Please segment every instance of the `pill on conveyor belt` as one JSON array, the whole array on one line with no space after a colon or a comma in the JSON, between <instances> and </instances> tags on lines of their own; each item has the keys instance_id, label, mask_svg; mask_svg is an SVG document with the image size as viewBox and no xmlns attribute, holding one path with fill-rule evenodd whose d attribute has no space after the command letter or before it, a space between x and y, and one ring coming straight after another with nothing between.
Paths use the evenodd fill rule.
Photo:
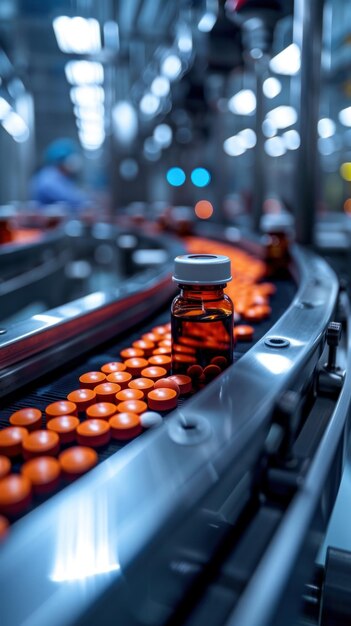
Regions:
<instances>
[{"instance_id":1,"label":"pill on conveyor belt","mask_svg":"<svg viewBox=\"0 0 351 626\"><path fill-rule=\"evenodd\" d=\"M154 355L150 357L149 357L148 361L150 365L158 366L163 367L167 370L167 372L170 370L171 366L171 357L167 355Z\"/></svg>"},{"instance_id":2,"label":"pill on conveyor belt","mask_svg":"<svg viewBox=\"0 0 351 626\"><path fill-rule=\"evenodd\" d=\"M128 413L135 413L139 414L147 410L147 403L141 400L127 400L120 402L117 406L117 408L118 412L123 413L127 412Z\"/></svg>"},{"instance_id":3,"label":"pill on conveyor belt","mask_svg":"<svg viewBox=\"0 0 351 626\"><path fill-rule=\"evenodd\" d=\"M110 441L111 435L109 422L107 420L95 419L89 419L79 424L77 428L77 441L81 446L87 445L94 448L104 446Z\"/></svg>"},{"instance_id":4,"label":"pill on conveyor belt","mask_svg":"<svg viewBox=\"0 0 351 626\"><path fill-rule=\"evenodd\" d=\"M163 417L157 412L151 411L146 411L146 412L140 415L140 420L141 426L145 429L153 428L161 425L163 421Z\"/></svg>"},{"instance_id":5,"label":"pill on conveyor belt","mask_svg":"<svg viewBox=\"0 0 351 626\"><path fill-rule=\"evenodd\" d=\"M72 402L76 404L78 412L84 412L92 404L96 401L96 393L93 389L87 388L81 388L70 392L67 396L67 400Z\"/></svg>"},{"instance_id":6,"label":"pill on conveyor belt","mask_svg":"<svg viewBox=\"0 0 351 626\"><path fill-rule=\"evenodd\" d=\"M17 474L11 474L0 480L0 513L2 514L11 516L20 514L27 509L31 501L32 489L31 483L27 477Z\"/></svg>"},{"instance_id":7,"label":"pill on conveyor belt","mask_svg":"<svg viewBox=\"0 0 351 626\"><path fill-rule=\"evenodd\" d=\"M203 369L200 365L196 364L192 365L190 365L187 370L187 375L191 377L193 379L198 379L203 373Z\"/></svg>"},{"instance_id":8,"label":"pill on conveyor belt","mask_svg":"<svg viewBox=\"0 0 351 626\"><path fill-rule=\"evenodd\" d=\"M217 356L211 359L211 364L212 364L216 365L222 369L224 369L227 367L228 363L228 361L226 357L222 356Z\"/></svg>"},{"instance_id":9,"label":"pill on conveyor belt","mask_svg":"<svg viewBox=\"0 0 351 626\"><path fill-rule=\"evenodd\" d=\"M142 430L140 420L140 415L132 411L126 411L117 414L110 419L109 422L111 429L112 438L120 440L125 440L133 438L140 434Z\"/></svg>"},{"instance_id":10,"label":"pill on conveyor belt","mask_svg":"<svg viewBox=\"0 0 351 626\"><path fill-rule=\"evenodd\" d=\"M27 429L20 427L14 426L10 426L0 431L0 453L8 457L14 457L20 455L22 451L22 443L28 435Z\"/></svg>"},{"instance_id":11,"label":"pill on conveyor belt","mask_svg":"<svg viewBox=\"0 0 351 626\"><path fill-rule=\"evenodd\" d=\"M141 370L148 366L148 362L149 361L144 358L138 357L132 357L134 358L127 359L125 362L126 370L133 376L140 376Z\"/></svg>"},{"instance_id":12,"label":"pill on conveyor belt","mask_svg":"<svg viewBox=\"0 0 351 626\"><path fill-rule=\"evenodd\" d=\"M72 443L76 438L76 429L80 422L78 418L74 416L65 416L60 416L53 418L47 422L47 430L49 430L57 433L59 437L61 445L62 444Z\"/></svg>"},{"instance_id":13,"label":"pill on conveyor belt","mask_svg":"<svg viewBox=\"0 0 351 626\"><path fill-rule=\"evenodd\" d=\"M160 379L155 382L154 388L167 388L175 390L178 397L180 394L180 389L178 384L173 380L168 377L169 378L164 378Z\"/></svg>"},{"instance_id":14,"label":"pill on conveyor belt","mask_svg":"<svg viewBox=\"0 0 351 626\"><path fill-rule=\"evenodd\" d=\"M124 363L122 362L118 362L114 361L116 362L110 362L105 364L101 367L101 371L106 374L106 375L116 371L125 371L126 367Z\"/></svg>"},{"instance_id":15,"label":"pill on conveyor belt","mask_svg":"<svg viewBox=\"0 0 351 626\"><path fill-rule=\"evenodd\" d=\"M154 333L150 332L142 335L141 339L155 343L158 341L159 337Z\"/></svg>"},{"instance_id":16,"label":"pill on conveyor belt","mask_svg":"<svg viewBox=\"0 0 351 626\"><path fill-rule=\"evenodd\" d=\"M86 414L88 418L107 420L114 415L117 411L116 404L111 402L100 402L90 406L87 410Z\"/></svg>"},{"instance_id":17,"label":"pill on conveyor belt","mask_svg":"<svg viewBox=\"0 0 351 626\"><path fill-rule=\"evenodd\" d=\"M211 380L220 374L221 374L222 370L219 366L214 364L210 364L204 368L203 373L205 377L206 381Z\"/></svg>"},{"instance_id":18,"label":"pill on conveyor belt","mask_svg":"<svg viewBox=\"0 0 351 626\"><path fill-rule=\"evenodd\" d=\"M142 391L143 391L144 395L149 391L154 388L154 382L152 379L144 378L137 378L135 379L130 381L128 385L129 388L134 389L138 389Z\"/></svg>"},{"instance_id":19,"label":"pill on conveyor belt","mask_svg":"<svg viewBox=\"0 0 351 626\"><path fill-rule=\"evenodd\" d=\"M0 455L0 479L4 477L10 473L11 469L11 463L8 457L4 455Z\"/></svg>"},{"instance_id":20,"label":"pill on conveyor belt","mask_svg":"<svg viewBox=\"0 0 351 626\"><path fill-rule=\"evenodd\" d=\"M93 390L98 384L103 383L106 379L106 374L100 371L91 371L82 374L79 378L81 388L85 388Z\"/></svg>"},{"instance_id":21,"label":"pill on conveyor belt","mask_svg":"<svg viewBox=\"0 0 351 626\"><path fill-rule=\"evenodd\" d=\"M107 382L109 382L116 383L120 385L121 389L128 388L128 383L132 380L132 376L129 372L125 371L123 372L114 372L108 375L107 376Z\"/></svg>"},{"instance_id":22,"label":"pill on conveyor belt","mask_svg":"<svg viewBox=\"0 0 351 626\"><path fill-rule=\"evenodd\" d=\"M178 393L173 389L169 388L156 388L147 394L148 405L151 410L160 411L167 411L172 409L177 406Z\"/></svg>"},{"instance_id":23,"label":"pill on conveyor belt","mask_svg":"<svg viewBox=\"0 0 351 626\"><path fill-rule=\"evenodd\" d=\"M55 417L62 415L72 415L77 416L77 407L75 403L65 400L61 400L51 404L46 407L45 411L48 418Z\"/></svg>"},{"instance_id":24,"label":"pill on conveyor belt","mask_svg":"<svg viewBox=\"0 0 351 626\"><path fill-rule=\"evenodd\" d=\"M139 349L143 350L145 358L152 354L152 350L156 347L155 343L147 340L137 340L132 343L133 348Z\"/></svg>"},{"instance_id":25,"label":"pill on conveyor belt","mask_svg":"<svg viewBox=\"0 0 351 626\"><path fill-rule=\"evenodd\" d=\"M130 347L122 350L120 353L121 358L126 359L137 357L144 357L144 351L141 349Z\"/></svg>"},{"instance_id":26,"label":"pill on conveyor belt","mask_svg":"<svg viewBox=\"0 0 351 626\"><path fill-rule=\"evenodd\" d=\"M86 446L74 446L60 453L58 459L62 469L64 477L68 480L71 481L76 479L94 467L98 461L98 456L95 450Z\"/></svg>"},{"instance_id":27,"label":"pill on conveyor belt","mask_svg":"<svg viewBox=\"0 0 351 626\"><path fill-rule=\"evenodd\" d=\"M122 402L128 400L142 400L144 397L144 393L143 391L139 389L138 389L129 388L122 390L117 393L115 398L116 402Z\"/></svg>"},{"instance_id":28,"label":"pill on conveyor belt","mask_svg":"<svg viewBox=\"0 0 351 626\"><path fill-rule=\"evenodd\" d=\"M37 430L27 435L22 442L23 454L24 458L28 459L44 455L54 456L59 453L60 441L58 434L56 432L48 430Z\"/></svg>"},{"instance_id":29,"label":"pill on conveyor belt","mask_svg":"<svg viewBox=\"0 0 351 626\"><path fill-rule=\"evenodd\" d=\"M52 492L58 487L60 479L61 467L57 459L49 456L41 456L25 462L21 468L21 474L29 479L32 485L35 494L42 495Z\"/></svg>"},{"instance_id":30,"label":"pill on conveyor belt","mask_svg":"<svg viewBox=\"0 0 351 626\"><path fill-rule=\"evenodd\" d=\"M170 355L172 353L172 349L169 345L168 347L162 346L164 347L159 347L154 349L152 353L154 355L162 355L162 354L166 355Z\"/></svg>"},{"instance_id":31,"label":"pill on conveyor belt","mask_svg":"<svg viewBox=\"0 0 351 626\"><path fill-rule=\"evenodd\" d=\"M157 366L150 366L144 369L143 369L141 373L141 377L148 378L149 378L155 381L159 379L167 376L167 371L165 368Z\"/></svg>"},{"instance_id":32,"label":"pill on conveyor belt","mask_svg":"<svg viewBox=\"0 0 351 626\"><path fill-rule=\"evenodd\" d=\"M117 393L121 390L121 386L116 383L107 382L96 386L94 390L96 394L96 402L114 402L116 393Z\"/></svg>"},{"instance_id":33,"label":"pill on conveyor belt","mask_svg":"<svg viewBox=\"0 0 351 626\"><path fill-rule=\"evenodd\" d=\"M180 375L172 375L168 378L175 381L178 385L180 390L180 395L184 395L190 393L192 388L192 381L190 377L191 376L184 375L178 374Z\"/></svg>"},{"instance_id":34,"label":"pill on conveyor belt","mask_svg":"<svg viewBox=\"0 0 351 626\"><path fill-rule=\"evenodd\" d=\"M253 337L254 333L254 328L250 325L238 325L234 327L234 337L239 340L242 341L251 341Z\"/></svg>"},{"instance_id":35,"label":"pill on conveyor belt","mask_svg":"<svg viewBox=\"0 0 351 626\"><path fill-rule=\"evenodd\" d=\"M27 407L19 410L15 412L10 416L9 421L12 426L18 426L27 428L28 432L38 429L42 428L42 413L38 408Z\"/></svg>"}]
</instances>

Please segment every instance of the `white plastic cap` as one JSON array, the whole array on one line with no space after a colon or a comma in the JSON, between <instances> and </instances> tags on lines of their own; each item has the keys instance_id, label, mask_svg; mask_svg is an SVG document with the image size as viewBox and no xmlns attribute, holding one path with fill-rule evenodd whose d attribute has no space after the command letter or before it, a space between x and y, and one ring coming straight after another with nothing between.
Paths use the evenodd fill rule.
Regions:
<instances>
[{"instance_id":1,"label":"white plastic cap","mask_svg":"<svg viewBox=\"0 0 351 626\"><path fill-rule=\"evenodd\" d=\"M174 263L175 263L173 281L183 284L195 284L199 285L220 284L229 282L232 278L231 273L231 263L229 258L223 255L201 254L190 254L177 256Z\"/></svg>"}]
</instances>

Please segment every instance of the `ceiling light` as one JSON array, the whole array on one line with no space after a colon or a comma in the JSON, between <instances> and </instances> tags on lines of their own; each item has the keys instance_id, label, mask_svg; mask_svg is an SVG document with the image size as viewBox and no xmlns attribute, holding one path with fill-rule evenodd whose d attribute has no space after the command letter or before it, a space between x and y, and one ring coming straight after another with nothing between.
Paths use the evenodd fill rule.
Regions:
<instances>
[{"instance_id":1,"label":"ceiling light","mask_svg":"<svg viewBox=\"0 0 351 626\"><path fill-rule=\"evenodd\" d=\"M104 89L100 86L93 85L95 86L83 86L75 87L71 88L70 92L70 96L73 103L80 106L92 106L98 104L102 104L104 101Z\"/></svg>"},{"instance_id":2,"label":"ceiling light","mask_svg":"<svg viewBox=\"0 0 351 626\"><path fill-rule=\"evenodd\" d=\"M254 130L250 128L247 128L242 130L238 133L238 137L242 140L243 144L247 150L248 149L252 148L256 145L257 137L256 139L256 134Z\"/></svg>"},{"instance_id":3,"label":"ceiling light","mask_svg":"<svg viewBox=\"0 0 351 626\"><path fill-rule=\"evenodd\" d=\"M262 124L262 129L264 136L268 137L269 138L275 136L277 133L277 129L270 119L265 119Z\"/></svg>"},{"instance_id":4,"label":"ceiling light","mask_svg":"<svg viewBox=\"0 0 351 626\"><path fill-rule=\"evenodd\" d=\"M154 139L162 148L166 148L170 146L172 141L172 137L173 135L172 130L170 126L166 124L160 124L155 127L153 135Z\"/></svg>"},{"instance_id":5,"label":"ceiling light","mask_svg":"<svg viewBox=\"0 0 351 626\"><path fill-rule=\"evenodd\" d=\"M180 76L182 69L182 64L180 59L177 55L173 54L169 54L169 55L165 57L161 64L161 73L165 76L170 80L174 80Z\"/></svg>"},{"instance_id":6,"label":"ceiling light","mask_svg":"<svg viewBox=\"0 0 351 626\"><path fill-rule=\"evenodd\" d=\"M286 153L286 149L284 141L281 137L276 136L271 138L267 139L264 144L264 149L267 154L272 157L278 157L283 155Z\"/></svg>"},{"instance_id":7,"label":"ceiling light","mask_svg":"<svg viewBox=\"0 0 351 626\"><path fill-rule=\"evenodd\" d=\"M29 130L26 124L22 118L18 114L11 110L2 121L2 125L4 128L16 141L21 142L26 141L29 137Z\"/></svg>"},{"instance_id":8,"label":"ceiling light","mask_svg":"<svg viewBox=\"0 0 351 626\"><path fill-rule=\"evenodd\" d=\"M301 53L299 48L296 43L292 43L278 54L272 58L269 64L270 69L274 72L278 74L287 75L292 75L296 74L299 70L301 65Z\"/></svg>"},{"instance_id":9,"label":"ceiling light","mask_svg":"<svg viewBox=\"0 0 351 626\"><path fill-rule=\"evenodd\" d=\"M213 28L217 20L217 18L216 14L209 11L206 11L198 23L198 30L202 32L206 33L210 32Z\"/></svg>"},{"instance_id":10,"label":"ceiling light","mask_svg":"<svg viewBox=\"0 0 351 626\"><path fill-rule=\"evenodd\" d=\"M72 85L79 85L102 84L104 79L104 69L102 63L82 60L80 61L69 61L65 66L65 72L67 81Z\"/></svg>"},{"instance_id":11,"label":"ceiling light","mask_svg":"<svg viewBox=\"0 0 351 626\"><path fill-rule=\"evenodd\" d=\"M267 113L266 119L270 120L274 126L278 129L285 128L294 124L297 120L297 110L290 106L279 106L272 110Z\"/></svg>"},{"instance_id":12,"label":"ceiling light","mask_svg":"<svg viewBox=\"0 0 351 626\"><path fill-rule=\"evenodd\" d=\"M0 97L0 120L4 119L9 112L10 112L11 108L10 104L2 97Z\"/></svg>"},{"instance_id":13,"label":"ceiling light","mask_svg":"<svg viewBox=\"0 0 351 626\"><path fill-rule=\"evenodd\" d=\"M281 83L277 78L273 77L268 77L263 83L263 92L266 97L271 99L275 97L280 93L282 89L282 85Z\"/></svg>"},{"instance_id":14,"label":"ceiling light","mask_svg":"<svg viewBox=\"0 0 351 626\"><path fill-rule=\"evenodd\" d=\"M170 90L170 82L168 78L164 76L158 76L152 81L150 89L152 93L159 98L167 96Z\"/></svg>"},{"instance_id":15,"label":"ceiling light","mask_svg":"<svg viewBox=\"0 0 351 626\"><path fill-rule=\"evenodd\" d=\"M131 143L136 137L138 129L138 120L136 111L133 105L127 101L119 101L114 107L112 111L112 115L113 131L116 138L118 140L122 143Z\"/></svg>"},{"instance_id":16,"label":"ceiling light","mask_svg":"<svg viewBox=\"0 0 351 626\"><path fill-rule=\"evenodd\" d=\"M318 132L321 138L327 138L332 136L335 134L336 126L335 122L332 119L328 118L323 118L318 121Z\"/></svg>"},{"instance_id":17,"label":"ceiling light","mask_svg":"<svg viewBox=\"0 0 351 626\"><path fill-rule=\"evenodd\" d=\"M253 91L248 89L243 89L230 98L228 102L228 107L231 112L236 114L243 115L249 115L255 112L256 106L256 97Z\"/></svg>"},{"instance_id":18,"label":"ceiling light","mask_svg":"<svg viewBox=\"0 0 351 626\"><path fill-rule=\"evenodd\" d=\"M184 23L179 26L177 39L177 43L179 51L184 54L191 54L193 46L193 42L192 33L190 27Z\"/></svg>"},{"instance_id":19,"label":"ceiling light","mask_svg":"<svg viewBox=\"0 0 351 626\"><path fill-rule=\"evenodd\" d=\"M338 117L340 122L345 126L351 126L351 107L347 107L339 112Z\"/></svg>"},{"instance_id":20,"label":"ceiling light","mask_svg":"<svg viewBox=\"0 0 351 626\"><path fill-rule=\"evenodd\" d=\"M288 150L295 150L299 148L300 146L300 136L297 130L293 129L289 129L291 130L286 131L282 134L282 138L284 142L285 146Z\"/></svg>"},{"instance_id":21,"label":"ceiling light","mask_svg":"<svg viewBox=\"0 0 351 626\"><path fill-rule=\"evenodd\" d=\"M152 93L148 92L142 98L139 105L141 112L146 115L151 116L155 115L159 109L160 103L160 99Z\"/></svg>"},{"instance_id":22,"label":"ceiling light","mask_svg":"<svg viewBox=\"0 0 351 626\"><path fill-rule=\"evenodd\" d=\"M101 50L101 39L99 22L95 19L91 18L87 19L82 17L75 17L71 18L67 16L59 16L53 20L53 26L58 46L62 52L68 53L87 54L95 53Z\"/></svg>"},{"instance_id":23,"label":"ceiling light","mask_svg":"<svg viewBox=\"0 0 351 626\"><path fill-rule=\"evenodd\" d=\"M223 150L230 156L239 156L245 153L246 149L245 144L243 138L237 135L228 138L224 141L223 146Z\"/></svg>"}]
</instances>

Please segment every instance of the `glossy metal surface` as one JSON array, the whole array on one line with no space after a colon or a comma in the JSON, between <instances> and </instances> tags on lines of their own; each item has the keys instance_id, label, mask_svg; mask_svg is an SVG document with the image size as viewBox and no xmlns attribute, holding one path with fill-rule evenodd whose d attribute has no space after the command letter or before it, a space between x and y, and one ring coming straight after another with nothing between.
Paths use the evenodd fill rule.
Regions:
<instances>
[{"instance_id":1,"label":"glossy metal surface","mask_svg":"<svg viewBox=\"0 0 351 626\"><path fill-rule=\"evenodd\" d=\"M325 262L311 253L296 249L294 257L299 277L299 288L292 305L269 333L289 339L289 346L283 349L266 347L264 340L259 341L243 358L205 389L174 412L160 428L136 440L96 468L89 474L16 523L2 550L0 566L0 595L3 619L2 626L24 625L29 626L61 626L71 624L111 585L115 585L115 601L123 603L113 619L127 625L122 606L126 601L130 612L134 611L135 597L129 598L122 584L129 569L153 538L167 541L167 535L211 487L218 483L229 467L238 482L252 466L259 454L268 430L270 418L276 398L287 387L292 388L304 368L308 367L313 355L320 354L325 328L333 313L338 289L336 276ZM204 435L190 445L184 445L174 435L174 430L194 419L200 421ZM108 618L101 615L101 624ZM150 568L155 554L151 553Z\"/></svg>"}]
</instances>

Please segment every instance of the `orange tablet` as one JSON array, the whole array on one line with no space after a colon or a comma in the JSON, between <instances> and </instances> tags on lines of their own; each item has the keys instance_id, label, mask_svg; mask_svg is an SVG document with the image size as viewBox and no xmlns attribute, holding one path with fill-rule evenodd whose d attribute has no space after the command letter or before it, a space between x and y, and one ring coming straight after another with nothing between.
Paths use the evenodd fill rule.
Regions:
<instances>
[{"instance_id":1,"label":"orange tablet","mask_svg":"<svg viewBox=\"0 0 351 626\"><path fill-rule=\"evenodd\" d=\"M59 416L48 421L47 426L47 430L55 432L58 434L61 444L72 443L76 438L76 429L80 422L78 418L74 416Z\"/></svg>"},{"instance_id":2,"label":"orange tablet","mask_svg":"<svg viewBox=\"0 0 351 626\"><path fill-rule=\"evenodd\" d=\"M107 420L108 419L117 412L116 404L109 402L101 402L94 404L87 409L87 417L97 419Z\"/></svg>"},{"instance_id":3,"label":"orange tablet","mask_svg":"<svg viewBox=\"0 0 351 626\"><path fill-rule=\"evenodd\" d=\"M70 481L78 478L96 465L98 461L98 455L94 449L84 446L74 446L60 453L58 459L62 469L65 478Z\"/></svg>"},{"instance_id":4,"label":"orange tablet","mask_svg":"<svg viewBox=\"0 0 351 626\"><path fill-rule=\"evenodd\" d=\"M38 429L42 428L42 413L39 409L35 408L24 408L13 413L12 414L9 419L10 423L14 426L18 426L27 428L28 432Z\"/></svg>"},{"instance_id":5,"label":"orange tablet","mask_svg":"<svg viewBox=\"0 0 351 626\"><path fill-rule=\"evenodd\" d=\"M22 443L25 438L29 436L27 429L20 427L16 426L12 426L4 429L0 431L0 453L8 457L14 457L21 454L22 450Z\"/></svg>"},{"instance_id":6,"label":"orange tablet","mask_svg":"<svg viewBox=\"0 0 351 626\"><path fill-rule=\"evenodd\" d=\"M60 441L58 434L56 432L48 430L37 430L27 435L27 437L22 441L23 455L25 459L30 459L35 457L45 455L54 456L59 453Z\"/></svg>"},{"instance_id":7,"label":"orange tablet","mask_svg":"<svg viewBox=\"0 0 351 626\"><path fill-rule=\"evenodd\" d=\"M121 402L129 400L142 400L144 397L144 393L143 391L139 389L128 388L118 392L116 395L116 401Z\"/></svg>"},{"instance_id":8,"label":"orange tablet","mask_svg":"<svg viewBox=\"0 0 351 626\"><path fill-rule=\"evenodd\" d=\"M128 383L132 380L132 376L129 372L125 371L123 372L114 372L108 375L107 376L107 382L109 382L116 383L120 385L121 389L128 387Z\"/></svg>"},{"instance_id":9,"label":"orange tablet","mask_svg":"<svg viewBox=\"0 0 351 626\"><path fill-rule=\"evenodd\" d=\"M122 402L121 402L117 405L117 409L119 413L135 413L139 414L147 410L147 403L141 400L127 400Z\"/></svg>"},{"instance_id":10,"label":"orange tablet","mask_svg":"<svg viewBox=\"0 0 351 626\"><path fill-rule=\"evenodd\" d=\"M79 424L77 428L77 440L79 444L83 446L88 445L94 448L104 446L109 442L111 437L110 426L108 421L99 419L89 419Z\"/></svg>"},{"instance_id":11,"label":"orange tablet","mask_svg":"<svg viewBox=\"0 0 351 626\"><path fill-rule=\"evenodd\" d=\"M145 378L149 378L155 381L159 379L167 376L167 371L164 367L154 366L149 366L141 371L141 376Z\"/></svg>"},{"instance_id":12,"label":"orange tablet","mask_svg":"<svg viewBox=\"0 0 351 626\"><path fill-rule=\"evenodd\" d=\"M101 367L101 371L106 374L106 375L116 371L125 371L126 368L124 363L120 362L110 362L105 364Z\"/></svg>"},{"instance_id":13,"label":"orange tablet","mask_svg":"<svg viewBox=\"0 0 351 626\"><path fill-rule=\"evenodd\" d=\"M65 400L61 400L51 404L46 407L45 411L48 418L55 417L62 415L77 415L77 408L76 404L70 401Z\"/></svg>"},{"instance_id":14,"label":"orange tablet","mask_svg":"<svg viewBox=\"0 0 351 626\"><path fill-rule=\"evenodd\" d=\"M132 357L134 358L127 359L125 362L126 370L133 376L140 376L141 370L148 366L148 362L145 358L137 357Z\"/></svg>"},{"instance_id":15,"label":"orange tablet","mask_svg":"<svg viewBox=\"0 0 351 626\"><path fill-rule=\"evenodd\" d=\"M96 395L95 391L89 388L81 388L68 393L67 400L72 402L76 404L78 412L84 412L92 404L96 401Z\"/></svg>"},{"instance_id":16,"label":"orange tablet","mask_svg":"<svg viewBox=\"0 0 351 626\"><path fill-rule=\"evenodd\" d=\"M11 474L0 480L0 513L7 515L16 515L21 513L28 508L31 500L32 490L31 484L28 478L24 476L16 474Z\"/></svg>"},{"instance_id":17,"label":"orange tablet","mask_svg":"<svg viewBox=\"0 0 351 626\"><path fill-rule=\"evenodd\" d=\"M191 376L184 375L178 374L180 375L171 375L169 378L177 383L180 389L180 395L184 395L191 392L192 386L192 381L190 377Z\"/></svg>"},{"instance_id":18,"label":"orange tablet","mask_svg":"<svg viewBox=\"0 0 351 626\"><path fill-rule=\"evenodd\" d=\"M106 380L106 374L100 371L91 371L83 374L79 377L80 386L83 388L94 389L94 387Z\"/></svg>"},{"instance_id":19,"label":"orange tablet","mask_svg":"<svg viewBox=\"0 0 351 626\"><path fill-rule=\"evenodd\" d=\"M49 493L53 491L58 487L61 473L61 467L57 459L49 456L39 456L41 457L34 458L24 463L20 470L22 475L28 478L32 485L34 493L41 495Z\"/></svg>"},{"instance_id":20,"label":"orange tablet","mask_svg":"<svg viewBox=\"0 0 351 626\"><path fill-rule=\"evenodd\" d=\"M149 356L152 352L152 351L156 346L154 342L148 340L144 340L142 339L140 340L134 341L132 344L133 348L137 349L141 349L144 353L144 356Z\"/></svg>"},{"instance_id":21,"label":"orange tablet","mask_svg":"<svg viewBox=\"0 0 351 626\"><path fill-rule=\"evenodd\" d=\"M127 359L135 357L142 357L144 356L144 352L142 349L129 347L122 350L120 353L121 358L126 359Z\"/></svg>"},{"instance_id":22,"label":"orange tablet","mask_svg":"<svg viewBox=\"0 0 351 626\"><path fill-rule=\"evenodd\" d=\"M168 371L170 370L171 366L171 357L167 355L154 355L148 358L148 360L150 365L159 366L163 367L164 368Z\"/></svg>"},{"instance_id":23,"label":"orange tablet","mask_svg":"<svg viewBox=\"0 0 351 626\"><path fill-rule=\"evenodd\" d=\"M151 410L158 411L165 411L173 409L177 406L177 402L178 396L177 392L173 389L169 388L156 388L149 392L147 396L148 401L148 405Z\"/></svg>"},{"instance_id":24,"label":"orange tablet","mask_svg":"<svg viewBox=\"0 0 351 626\"><path fill-rule=\"evenodd\" d=\"M128 412L122 412L112 417L109 421L112 437L119 440L125 440L133 438L138 435L139 435L142 430L140 422L140 416L136 413L130 411Z\"/></svg>"},{"instance_id":25,"label":"orange tablet","mask_svg":"<svg viewBox=\"0 0 351 626\"><path fill-rule=\"evenodd\" d=\"M143 391L144 395L149 391L154 388L154 382L152 379L146 378L137 378L135 379L130 381L128 385L129 388L134 389L138 389L142 391Z\"/></svg>"},{"instance_id":26,"label":"orange tablet","mask_svg":"<svg viewBox=\"0 0 351 626\"><path fill-rule=\"evenodd\" d=\"M169 378L163 378L156 381L154 387L155 389L160 388L167 388L172 389L176 392L178 397L180 394L180 390L179 386L176 382L176 381Z\"/></svg>"},{"instance_id":27,"label":"orange tablet","mask_svg":"<svg viewBox=\"0 0 351 626\"><path fill-rule=\"evenodd\" d=\"M110 382L105 382L95 387L94 390L96 394L96 402L114 402L116 393L117 393L121 390L121 386L119 384Z\"/></svg>"}]
</instances>

